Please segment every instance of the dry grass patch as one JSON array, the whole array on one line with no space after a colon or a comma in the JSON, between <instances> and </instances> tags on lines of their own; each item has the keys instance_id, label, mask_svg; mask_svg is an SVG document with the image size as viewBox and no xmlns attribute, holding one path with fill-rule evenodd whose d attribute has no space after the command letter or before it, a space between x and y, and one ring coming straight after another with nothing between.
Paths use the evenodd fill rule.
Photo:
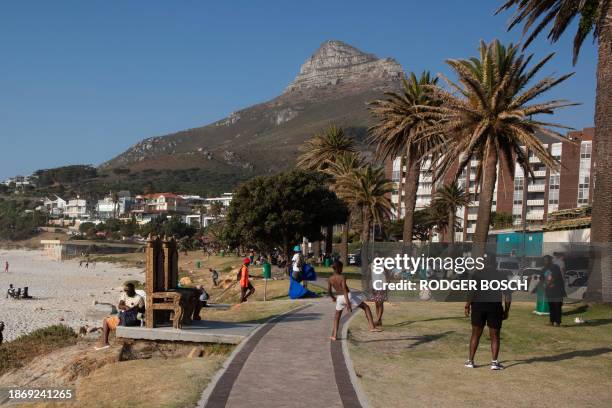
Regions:
<instances>
[{"instance_id":1,"label":"dry grass patch","mask_svg":"<svg viewBox=\"0 0 612 408\"><path fill-rule=\"evenodd\" d=\"M11 370L22 367L34 359L64 347L74 345L77 341L77 335L71 328L63 325L56 325L45 328L36 330L26 335L21 336L14 340L0 345L0 376Z\"/></svg>"},{"instance_id":2,"label":"dry grass patch","mask_svg":"<svg viewBox=\"0 0 612 408\"><path fill-rule=\"evenodd\" d=\"M373 407L430 406L458 407L467 405L510 406L567 407L582 406L603 407L612 406L612 326L612 308L603 306L568 305L564 307L564 328L547 327L547 318L532 315L533 303L513 303L509 320L503 323L500 359L507 369L502 372L492 372L488 366L490 356L488 335L484 335L476 358L477 369L464 368L471 328L469 320L463 316L463 303L406 302L387 304L384 317L384 332L373 334L366 330L365 318L358 316L351 325L349 337L349 348L356 371ZM581 316L591 323L579 325L573 323L574 316Z\"/></svg>"}]
</instances>

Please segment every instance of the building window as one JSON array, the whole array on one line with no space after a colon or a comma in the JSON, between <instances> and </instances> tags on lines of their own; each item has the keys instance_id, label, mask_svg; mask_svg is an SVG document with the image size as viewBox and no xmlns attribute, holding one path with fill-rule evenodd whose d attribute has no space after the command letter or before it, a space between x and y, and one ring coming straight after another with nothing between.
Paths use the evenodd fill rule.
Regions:
<instances>
[{"instance_id":1,"label":"building window","mask_svg":"<svg viewBox=\"0 0 612 408\"><path fill-rule=\"evenodd\" d=\"M578 187L578 195L577 206L584 206L589 204L589 194L590 176L591 164L592 146L592 142L588 141L589 142L582 142L580 150L579 182Z\"/></svg>"},{"instance_id":2,"label":"building window","mask_svg":"<svg viewBox=\"0 0 612 408\"><path fill-rule=\"evenodd\" d=\"M554 204L559 204L560 177L559 173L555 173L551 174L549 180L549 188L548 203L549 205Z\"/></svg>"}]
</instances>

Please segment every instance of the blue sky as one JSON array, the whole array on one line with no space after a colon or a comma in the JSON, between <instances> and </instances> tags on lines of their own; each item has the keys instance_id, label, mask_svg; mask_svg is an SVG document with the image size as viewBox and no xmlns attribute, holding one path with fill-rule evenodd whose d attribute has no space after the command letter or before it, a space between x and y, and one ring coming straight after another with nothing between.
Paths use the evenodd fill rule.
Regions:
<instances>
[{"instance_id":1,"label":"blue sky","mask_svg":"<svg viewBox=\"0 0 612 408\"><path fill-rule=\"evenodd\" d=\"M520 31L506 32L505 24L511 13L493 17L494 10L501 0L447 1L244 1L222 2L200 1L81 1L25 1L2 3L0 11L0 178L28 173L37 169L77 163L100 164L143 138L208 124L236 110L278 95L298 72L300 66L325 40L338 39L381 57L393 57L408 71L428 70L449 74L443 59L454 57L461 58L475 55L478 41L499 38L506 42L520 40ZM543 69L546 74L576 71L576 75L549 94L550 98L567 98L583 104L555 115L555 120L576 128L592 126L594 108L596 48L588 37L576 67L571 66L571 35L565 35L561 42L552 46L542 38L535 42L529 49L539 57L556 50L557 56Z\"/></svg>"}]
</instances>

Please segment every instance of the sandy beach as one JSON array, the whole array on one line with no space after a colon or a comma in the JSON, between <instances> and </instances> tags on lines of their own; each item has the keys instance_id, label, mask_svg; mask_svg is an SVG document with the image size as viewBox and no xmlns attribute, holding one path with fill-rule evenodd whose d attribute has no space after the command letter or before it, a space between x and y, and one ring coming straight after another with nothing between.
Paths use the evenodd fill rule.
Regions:
<instances>
[{"instance_id":1,"label":"sandy beach","mask_svg":"<svg viewBox=\"0 0 612 408\"><path fill-rule=\"evenodd\" d=\"M5 322L4 340L8 341L33 330L55 324L66 324L78 330L82 326L99 327L101 323L100 319L107 313L101 312L94 307L94 302L117 304L123 282L127 280L144 280L144 275L141 269L121 267L113 264L99 263L89 268L80 267L77 260L61 262L51 260L38 250L0 250L0 262L2 266L0 270L0 321ZM30 295L33 299L15 300L6 298L6 291L11 283L16 287L28 286ZM4 264L7 260L10 265L9 273L4 273Z\"/></svg>"}]
</instances>

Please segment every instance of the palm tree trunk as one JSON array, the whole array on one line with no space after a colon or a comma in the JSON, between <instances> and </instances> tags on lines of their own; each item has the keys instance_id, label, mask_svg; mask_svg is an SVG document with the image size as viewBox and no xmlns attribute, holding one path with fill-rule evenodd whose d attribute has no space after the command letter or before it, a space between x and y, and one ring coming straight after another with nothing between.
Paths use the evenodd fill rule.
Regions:
<instances>
[{"instance_id":1,"label":"palm tree trunk","mask_svg":"<svg viewBox=\"0 0 612 408\"><path fill-rule=\"evenodd\" d=\"M479 203L477 217L477 223L473 241L474 243L485 244L487 240L491 217L491 210L497 174L497 162L498 160L497 151L492 140L487 148L488 150L485 155L482 185L479 196Z\"/></svg>"},{"instance_id":2,"label":"palm tree trunk","mask_svg":"<svg viewBox=\"0 0 612 408\"><path fill-rule=\"evenodd\" d=\"M586 297L590 300L594 300L608 302L612 302L612 255L608 247L612 241L612 206L609 205L609 201L612 196L612 158L610 154L612 150L612 2L601 2L606 6L602 11L602 23L599 37L595 118L595 136L594 140L595 164L595 184L593 200L591 236L591 243L600 244L600 255L595 258L594 273L590 276Z\"/></svg>"},{"instance_id":3,"label":"palm tree trunk","mask_svg":"<svg viewBox=\"0 0 612 408\"><path fill-rule=\"evenodd\" d=\"M347 219L347 222L342 226L341 247L340 245L341 260L343 264L348 265L348 249L349 227L349 222Z\"/></svg>"},{"instance_id":4,"label":"palm tree trunk","mask_svg":"<svg viewBox=\"0 0 612 408\"><path fill-rule=\"evenodd\" d=\"M362 235L361 239L363 244L367 243L370 241L370 237L371 223L370 215L367 210L368 209L364 209L362 213L363 214L362 218L363 220L362 231Z\"/></svg>"},{"instance_id":5,"label":"palm tree trunk","mask_svg":"<svg viewBox=\"0 0 612 408\"><path fill-rule=\"evenodd\" d=\"M409 153L408 158L406 180L404 184L404 201L405 213L404 222L403 239L404 243L412 243L414 221L414 212L416 201L416 197L420 173L420 167L419 162L413 153Z\"/></svg>"},{"instance_id":6,"label":"palm tree trunk","mask_svg":"<svg viewBox=\"0 0 612 408\"><path fill-rule=\"evenodd\" d=\"M455 223L455 210L454 212L452 208L449 210L448 225L447 230L449 235L448 238L447 242L451 244L454 244L455 240L455 227L454 229Z\"/></svg>"},{"instance_id":7,"label":"palm tree trunk","mask_svg":"<svg viewBox=\"0 0 612 408\"><path fill-rule=\"evenodd\" d=\"M329 257L332 254L333 250L333 225L326 226L325 252Z\"/></svg>"}]
</instances>

